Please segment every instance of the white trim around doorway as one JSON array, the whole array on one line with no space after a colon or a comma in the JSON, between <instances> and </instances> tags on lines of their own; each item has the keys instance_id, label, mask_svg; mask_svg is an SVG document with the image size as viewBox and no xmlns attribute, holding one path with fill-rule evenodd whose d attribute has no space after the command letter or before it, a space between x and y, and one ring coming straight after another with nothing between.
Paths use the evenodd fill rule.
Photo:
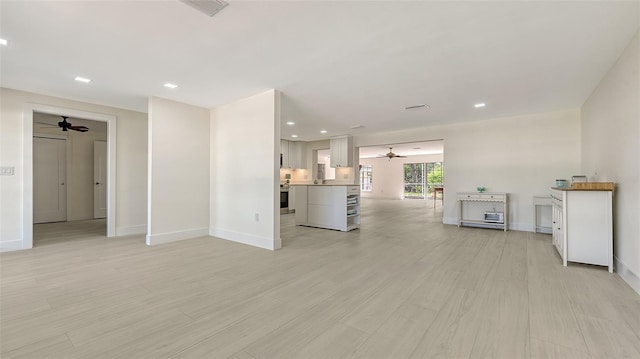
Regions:
<instances>
[{"instance_id":1,"label":"white trim around doorway","mask_svg":"<svg viewBox=\"0 0 640 359\"><path fill-rule=\"evenodd\" d=\"M23 218L22 249L33 248L33 112L79 118L107 123L107 135L108 139L107 170L108 183L107 194L108 199L107 208L107 237L114 237L116 233L116 122L116 116L46 105L28 103L24 105L23 120L23 166L24 170L23 183L23 197L22 202Z\"/></svg>"}]
</instances>

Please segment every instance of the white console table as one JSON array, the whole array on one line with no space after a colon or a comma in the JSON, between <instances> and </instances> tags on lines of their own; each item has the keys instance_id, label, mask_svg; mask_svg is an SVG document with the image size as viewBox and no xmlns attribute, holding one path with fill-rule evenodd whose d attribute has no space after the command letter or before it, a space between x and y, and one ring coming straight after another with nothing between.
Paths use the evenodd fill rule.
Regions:
<instances>
[{"instance_id":1,"label":"white console table","mask_svg":"<svg viewBox=\"0 0 640 359\"><path fill-rule=\"evenodd\" d=\"M508 194L501 192L457 192L458 216L458 227L464 224L487 228L497 228L507 231L508 227ZM492 219L486 220L486 213L502 213L501 220Z\"/></svg>"},{"instance_id":2,"label":"white console table","mask_svg":"<svg viewBox=\"0 0 640 359\"><path fill-rule=\"evenodd\" d=\"M548 208L549 212L551 212L552 202L552 198L549 196L533 196L534 214L533 219L534 229L534 233L539 233L537 232L548 234L552 234L552 229L551 224L544 226L542 222L539 223L538 213L539 207Z\"/></svg>"}]
</instances>

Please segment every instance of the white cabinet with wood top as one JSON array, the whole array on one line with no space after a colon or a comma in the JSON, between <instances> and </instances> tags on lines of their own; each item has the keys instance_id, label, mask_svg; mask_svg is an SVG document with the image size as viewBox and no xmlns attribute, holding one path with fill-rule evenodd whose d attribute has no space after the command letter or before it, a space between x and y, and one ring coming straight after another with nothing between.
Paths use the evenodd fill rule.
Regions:
<instances>
[{"instance_id":1,"label":"white cabinet with wood top","mask_svg":"<svg viewBox=\"0 0 640 359\"><path fill-rule=\"evenodd\" d=\"M610 273L613 271L613 260L612 199L613 193L609 190L584 190L558 189L554 188L551 193L553 208L553 220L552 239L555 247L561 256L564 267L569 262L574 262L607 266Z\"/></svg>"}]
</instances>

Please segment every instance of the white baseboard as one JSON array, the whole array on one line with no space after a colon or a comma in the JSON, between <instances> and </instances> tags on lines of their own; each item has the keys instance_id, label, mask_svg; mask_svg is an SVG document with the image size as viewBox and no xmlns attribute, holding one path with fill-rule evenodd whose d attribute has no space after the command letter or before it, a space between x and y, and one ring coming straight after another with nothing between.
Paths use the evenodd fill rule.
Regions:
<instances>
[{"instance_id":1,"label":"white baseboard","mask_svg":"<svg viewBox=\"0 0 640 359\"><path fill-rule=\"evenodd\" d=\"M208 235L248 245L271 250L276 250L281 248L281 240L282 239L278 238L274 240L270 238L258 236L250 234L232 231L221 229L217 229L211 228Z\"/></svg>"},{"instance_id":2,"label":"white baseboard","mask_svg":"<svg viewBox=\"0 0 640 359\"><path fill-rule=\"evenodd\" d=\"M147 225L146 224L143 224L139 225L123 227L118 227L116 230L116 236L120 237L121 236L125 236L136 235L145 234L147 229Z\"/></svg>"},{"instance_id":3,"label":"white baseboard","mask_svg":"<svg viewBox=\"0 0 640 359\"><path fill-rule=\"evenodd\" d=\"M19 240L4 241L0 242L0 252L6 252L19 250L23 249L22 244L23 240L17 239Z\"/></svg>"},{"instance_id":4,"label":"white baseboard","mask_svg":"<svg viewBox=\"0 0 640 359\"><path fill-rule=\"evenodd\" d=\"M146 245L154 245L171 242L188 239L196 238L210 235L208 234L208 228L200 228L196 229L166 233L150 235L148 233L146 236Z\"/></svg>"},{"instance_id":5,"label":"white baseboard","mask_svg":"<svg viewBox=\"0 0 640 359\"><path fill-rule=\"evenodd\" d=\"M615 256L614 257L614 266L615 270L620 277L635 291L640 295L640 277L626 266L626 265Z\"/></svg>"}]
</instances>

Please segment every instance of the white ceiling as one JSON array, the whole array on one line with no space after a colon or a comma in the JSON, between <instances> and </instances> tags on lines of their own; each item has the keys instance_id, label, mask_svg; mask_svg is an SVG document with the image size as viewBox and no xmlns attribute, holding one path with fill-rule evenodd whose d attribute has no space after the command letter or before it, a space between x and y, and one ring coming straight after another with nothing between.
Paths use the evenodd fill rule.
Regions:
<instances>
[{"instance_id":1,"label":"white ceiling","mask_svg":"<svg viewBox=\"0 0 640 359\"><path fill-rule=\"evenodd\" d=\"M283 92L282 122L295 121L295 126L282 125L282 138L299 135L298 140L314 140L342 134L362 134L580 107L632 38L640 24L639 1L504 2L336 1L229 1L230 5L211 18L176 0L152 1L4 1L0 1L0 37L10 42L1 49L0 86L146 112L148 96L158 96L210 108L274 88ZM431 110L404 111L405 106L428 103ZM89 85L73 81L75 75L93 79ZM180 85L174 91L163 87L165 81ZM472 105L485 101L486 107L477 110ZM349 128L360 123L364 128Z\"/></svg>"}]
</instances>

